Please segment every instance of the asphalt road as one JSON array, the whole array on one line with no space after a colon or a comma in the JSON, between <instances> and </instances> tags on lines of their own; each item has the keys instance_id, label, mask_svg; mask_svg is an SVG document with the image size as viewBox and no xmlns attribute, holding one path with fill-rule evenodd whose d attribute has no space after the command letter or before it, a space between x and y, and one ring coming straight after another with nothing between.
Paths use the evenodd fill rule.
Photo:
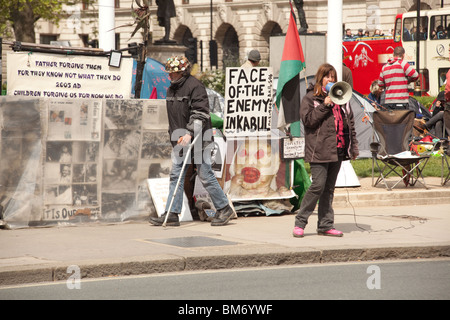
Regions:
<instances>
[{"instance_id":1,"label":"asphalt road","mask_svg":"<svg viewBox=\"0 0 450 320\"><path fill-rule=\"evenodd\" d=\"M105 279L77 279L75 271L68 281L25 285L10 287L0 287L0 300L75 300L79 299L98 300L141 300L180 300L174 308L178 308L183 300L234 300L238 303L247 300L263 300L267 301L282 300L336 299L353 300L380 299L431 300L450 299L450 259L382 261L330 264L322 264L261 268L190 272L109 278Z\"/></svg>"}]
</instances>

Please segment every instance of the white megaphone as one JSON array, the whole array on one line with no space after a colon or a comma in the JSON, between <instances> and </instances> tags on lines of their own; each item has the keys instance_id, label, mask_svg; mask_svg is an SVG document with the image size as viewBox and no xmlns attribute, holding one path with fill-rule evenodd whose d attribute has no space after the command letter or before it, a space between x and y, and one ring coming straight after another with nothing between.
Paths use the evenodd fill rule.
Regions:
<instances>
[{"instance_id":1,"label":"white megaphone","mask_svg":"<svg viewBox=\"0 0 450 320\"><path fill-rule=\"evenodd\" d=\"M333 103L340 105L346 104L346 103L350 101L352 94L352 88L347 82L341 81L336 83L330 82L328 83L325 88L327 92Z\"/></svg>"}]
</instances>

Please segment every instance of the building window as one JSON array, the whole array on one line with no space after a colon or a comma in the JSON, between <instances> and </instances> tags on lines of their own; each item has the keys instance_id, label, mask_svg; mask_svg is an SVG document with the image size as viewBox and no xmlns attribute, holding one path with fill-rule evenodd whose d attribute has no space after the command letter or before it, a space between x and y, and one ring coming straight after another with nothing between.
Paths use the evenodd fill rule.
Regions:
<instances>
[{"instance_id":1,"label":"building window","mask_svg":"<svg viewBox=\"0 0 450 320\"><path fill-rule=\"evenodd\" d=\"M41 34L40 37L40 44L50 44L52 40L53 41L57 41L57 35L49 34Z\"/></svg>"},{"instance_id":2,"label":"building window","mask_svg":"<svg viewBox=\"0 0 450 320\"><path fill-rule=\"evenodd\" d=\"M450 38L450 32L449 34L450 24L450 15L442 15L438 16L435 16L431 17L430 39L433 40L438 40L443 39Z\"/></svg>"},{"instance_id":3,"label":"building window","mask_svg":"<svg viewBox=\"0 0 450 320\"><path fill-rule=\"evenodd\" d=\"M85 34L79 34L79 36L83 44L83 47L89 47L89 35Z\"/></svg>"},{"instance_id":4,"label":"building window","mask_svg":"<svg viewBox=\"0 0 450 320\"><path fill-rule=\"evenodd\" d=\"M120 8L120 0L114 0L115 9L116 8Z\"/></svg>"},{"instance_id":5,"label":"building window","mask_svg":"<svg viewBox=\"0 0 450 320\"><path fill-rule=\"evenodd\" d=\"M182 4L189 4L189 0L182 0Z\"/></svg>"},{"instance_id":6,"label":"building window","mask_svg":"<svg viewBox=\"0 0 450 320\"><path fill-rule=\"evenodd\" d=\"M225 2L232 2L232 0L225 0Z\"/></svg>"},{"instance_id":7,"label":"building window","mask_svg":"<svg viewBox=\"0 0 450 320\"><path fill-rule=\"evenodd\" d=\"M223 65L224 68L239 65L239 39L237 34L234 28L230 26L225 33L224 38L222 43Z\"/></svg>"},{"instance_id":8,"label":"building window","mask_svg":"<svg viewBox=\"0 0 450 320\"><path fill-rule=\"evenodd\" d=\"M416 17L412 18L405 18L404 20L403 35L403 41L416 41L417 33L417 29L416 25L417 19ZM419 40L426 40L427 38L428 22L428 18L423 16L420 20L419 28L418 32L419 30L418 36L419 34Z\"/></svg>"}]
</instances>

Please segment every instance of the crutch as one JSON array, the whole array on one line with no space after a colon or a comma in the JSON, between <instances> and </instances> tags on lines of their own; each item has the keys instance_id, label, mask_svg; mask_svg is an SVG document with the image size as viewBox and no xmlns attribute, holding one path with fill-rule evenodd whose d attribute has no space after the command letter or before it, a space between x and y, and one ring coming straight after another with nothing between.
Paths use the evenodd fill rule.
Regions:
<instances>
[{"instance_id":1,"label":"crutch","mask_svg":"<svg viewBox=\"0 0 450 320\"><path fill-rule=\"evenodd\" d=\"M202 122L199 120L194 120L194 134L196 130L198 132L197 133L192 142L189 146L187 151L183 160L183 163L177 183L173 192L172 198L165 217L164 221L162 225L164 227L166 227L167 220L177 192L186 164L188 158L189 159L191 152L192 148L199 137L201 136L202 130L201 131L202 126Z\"/></svg>"}]
</instances>

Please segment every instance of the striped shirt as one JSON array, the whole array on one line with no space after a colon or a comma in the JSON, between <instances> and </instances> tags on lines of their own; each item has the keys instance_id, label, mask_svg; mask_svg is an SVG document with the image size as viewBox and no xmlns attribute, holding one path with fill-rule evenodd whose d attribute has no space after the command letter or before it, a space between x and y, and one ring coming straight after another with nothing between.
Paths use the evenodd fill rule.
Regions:
<instances>
[{"instance_id":1,"label":"striped shirt","mask_svg":"<svg viewBox=\"0 0 450 320\"><path fill-rule=\"evenodd\" d=\"M378 80L380 87L385 87L385 104L408 103L409 99L408 87L408 83L417 80L419 76L418 72L407 62L398 57L395 57L388 60L387 64L383 67Z\"/></svg>"}]
</instances>

